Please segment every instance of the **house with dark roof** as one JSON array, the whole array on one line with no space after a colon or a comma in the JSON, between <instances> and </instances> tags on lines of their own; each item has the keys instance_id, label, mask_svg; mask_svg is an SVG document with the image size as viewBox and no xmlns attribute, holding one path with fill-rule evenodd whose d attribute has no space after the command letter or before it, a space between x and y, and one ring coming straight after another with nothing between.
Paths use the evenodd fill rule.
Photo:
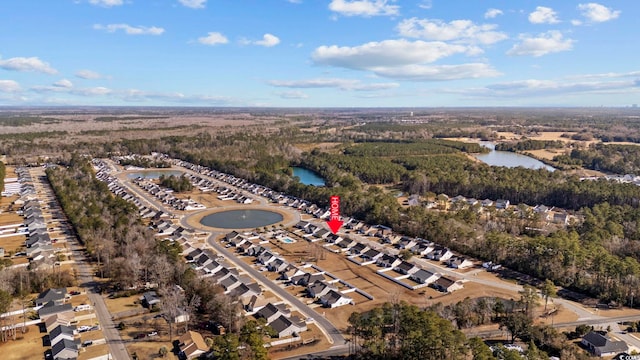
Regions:
<instances>
[{"instance_id":1,"label":"house with dark roof","mask_svg":"<svg viewBox=\"0 0 640 360\"><path fill-rule=\"evenodd\" d=\"M278 318L278 317L283 316L289 317L291 312L286 307L284 304L274 305L273 303L269 303L263 307L253 315L257 318L264 318L268 324L270 323Z\"/></svg>"},{"instance_id":2,"label":"house with dark roof","mask_svg":"<svg viewBox=\"0 0 640 360\"><path fill-rule=\"evenodd\" d=\"M280 258L277 258L277 259L271 262L267 265L267 269L270 271L275 272L279 272L285 270L288 266L289 264L284 260Z\"/></svg>"},{"instance_id":3,"label":"house with dark roof","mask_svg":"<svg viewBox=\"0 0 640 360\"><path fill-rule=\"evenodd\" d=\"M47 303L43 307L38 310L39 317L46 320L47 317L53 315L66 312L72 312L73 308L71 304L64 304L58 305L52 301Z\"/></svg>"},{"instance_id":4,"label":"house with dark roof","mask_svg":"<svg viewBox=\"0 0 640 360\"><path fill-rule=\"evenodd\" d=\"M302 273L304 274L298 275L297 275L291 278L291 283L295 284L296 285L306 286L313 283L317 281L323 281L325 277L321 274Z\"/></svg>"},{"instance_id":5,"label":"house with dark roof","mask_svg":"<svg viewBox=\"0 0 640 360\"><path fill-rule=\"evenodd\" d=\"M66 339L62 339L62 340L58 342L52 346L52 354L54 360L59 360L76 359L78 356L78 345L74 341Z\"/></svg>"},{"instance_id":6,"label":"house with dark roof","mask_svg":"<svg viewBox=\"0 0 640 360\"><path fill-rule=\"evenodd\" d=\"M375 262L385 254L375 249L368 249L360 255L361 258L366 261L370 261Z\"/></svg>"},{"instance_id":7,"label":"house with dark roof","mask_svg":"<svg viewBox=\"0 0 640 360\"><path fill-rule=\"evenodd\" d=\"M349 250L349 252L352 256L353 255L359 254L369 249L368 245L367 245L363 243L356 243L356 244L352 246Z\"/></svg>"},{"instance_id":8,"label":"house with dark roof","mask_svg":"<svg viewBox=\"0 0 640 360\"><path fill-rule=\"evenodd\" d=\"M320 303L325 307L330 308L334 308L349 304L353 304L353 299L334 289L332 289L324 295L320 297Z\"/></svg>"},{"instance_id":9,"label":"house with dark roof","mask_svg":"<svg viewBox=\"0 0 640 360\"><path fill-rule=\"evenodd\" d=\"M470 260L464 257L460 256L453 256L446 262L447 266L456 269L464 269L473 266L473 262Z\"/></svg>"},{"instance_id":10,"label":"house with dark roof","mask_svg":"<svg viewBox=\"0 0 640 360\"><path fill-rule=\"evenodd\" d=\"M582 338L581 344L586 347L589 352L596 356L602 357L609 356L628 351L628 345L623 341L613 341L607 336L595 331L591 331Z\"/></svg>"},{"instance_id":11,"label":"house with dark roof","mask_svg":"<svg viewBox=\"0 0 640 360\"><path fill-rule=\"evenodd\" d=\"M421 269L416 272L412 274L411 273L410 279L411 279L421 284L429 284L435 282L439 277L440 276L432 272L422 269Z\"/></svg>"},{"instance_id":12,"label":"house with dark roof","mask_svg":"<svg viewBox=\"0 0 640 360\"><path fill-rule=\"evenodd\" d=\"M281 316L267 325L274 329L280 338L288 336L302 332L307 330L306 322L302 321L295 317L288 318L284 316Z\"/></svg>"},{"instance_id":13,"label":"house with dark roof","mask_svg":"<svg viewBox=\"0 0 640 360\"><path fill-rule=\"evenodd\" d=\"M140 301L141 299L143 305L148 307L150 308L154 305L159 304L161 301L157 295L158 294L154 291L148 291L150 292L146 292L140 297Z\"/></svg>"},{"instance_id":14,"label":"house with dark roof","mask_svg":"<svg viewBox=\"0 0 640 360\"><path fill-rule=\"evenodd\" d=\"M65 339L72 341L74 341L75 327L74 328L62 325L59 325L53 329L49 334L49 339L52 346L61 341Z\"/></svg>"},{"instance_id":15,"label":"house with dark roof","mask_svg":"<svg viewBox=\"0 0 640 360\"><path fill-rule=\"evenodd\" d=\"M311 298L314 298L321 297L330 291L335 289L334 287L323 281L317 281L309 284L306 289L308 294Z\"/></svg>"},{"instance_id":16,"label":"house with dark roof","mask_svg":"<svg viewBox=\"0 0 640 360\"><path fill-rule=\"evenodd\" d=\"M461 282L442 276L430 285L437 290L440 291L449 293L463 288L463 284Z\"/></svg>"},{"instance_id":17,"label":"house with dark roof","mask_svg":"<svg viewBox=\"0 0 640 360\"><path fill-rule=\"evenodd\" d=\"M419 269L415 264L405 261L403 261L393 269L400 274L406 275L410 275L418 271Z\"/></svg>"},{"instance_id":18,"label":"house with dark roof","mask_svg":"<svg viewBox=\"0 0 640 360\"><path fill-rule=\"evenodd\" d=\"M427 258L432 260L439 261L445 261L451 258L454 254L447 248L439 246L440 247L437 247L431 252L426 255Z\"/></svg>"},{"instance_id":19,"label":"house with dark roof","mask_svg":"<svg viewBox=\"0 0 640 360\"><path fill-rule=\"evenodd\" d=\"M53 302L56 304L63 304L67 293L66 288L51 288L39 294L35 301L36 306L41 306L49 302Z\"/></svg>"},{"instance_id":20,"label":"house with dark roof","mask_svg":"<svg viewBox=\"0 0 640 360\"><path fill-rule=\"evenodd\" d=\"M395 256L387 254L383 254L383 256L379 258L376 262L377 265L381 267L388 268L392 268L400 264L402 261L401 259Z\"/></svg>"}]
</instances>

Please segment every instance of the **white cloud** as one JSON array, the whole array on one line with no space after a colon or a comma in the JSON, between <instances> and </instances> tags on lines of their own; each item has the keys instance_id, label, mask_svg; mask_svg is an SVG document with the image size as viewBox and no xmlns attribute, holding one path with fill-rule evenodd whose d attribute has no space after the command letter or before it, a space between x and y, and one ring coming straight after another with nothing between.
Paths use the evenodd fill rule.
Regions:
<instances>
[{"instance_id":1,"label":"white cloud","mask_svg":"<svg viewBox=\"0 0 640 360\"><path fill-rule=\"evenodd\" d=\"M428 64L449 56L460 54L475 55L481 50L474 46L467 46L442 42L409 41L404 39L398 40L387 40L380 42L372 42L354 47L322 46L317 48L312 55L312 59L316 64L327 65L358 70L369 71L378 76L402 80L425 81L434 81L497 76L501 74L486 63L475 63L432 66Z\"/></svg>"},{"instance_id":2,"label":"white cloud","mask_svg":"<svg viewBox=\"0 0 640 360\"><path fill-rule=\"evenodd\" d=\"M71 88L73 87L73 83L70 80L66 79L61 79L53 84L54 87L67 88Z\"/></svg>"},{"instance_id":3,"label":"white cloud","mask_svg":"<svg viewBox=\"0 0 640 360\"><path fill-rule=\"evenodd\" d=\"M378 66L399 66L417 63L430 63L451 55L469 52L472 48L466 46L441 42L410 41L403 39L397 40L386 40L379 42L370 42L356 47L322 46L316 48L312 55L313 62L321 64L356 69L361 69Z\"/></svg>"},{"instance_id":4,"label":"white cloud","mask_svg":"<svg viewBox=\"0 0 640 360\"><path fill-rule=\"evenodd\" d=\"M397 29L400 34L405 37L418 38L427 40L448 41L455 40L472 43L491 44L507 39L509 37L504 33L496 31L497 25L489 24L476 25L471 20L454 20L448 23L438 20L410 18L404 20L398 24Z\"/></svg>"},{"instance_id":5,"label":"white cloud","mask_svg":"<svg viewBox=\"0 0 640 360\"><path fill-rule=\"evenodd\" d=\"M119 30L123 30L126 34L131 35L159 35L163 34L165 30L163 28L154 26L150 27L142 26L133 26L126 24L107 24L109 25L94 24L93 28L96 30L102 30L111 33L113 33Z\"/></svg>"},{"instance_id":6,"label":"white cloud","mask_svg":"<svg viewBox=\"0 0 640 360\"><path fill-rule=\"evenodd\" d=\"M495 18L500 15L503 15L503 11L499 9L491 8L485 12L484 17L486 19Z\"/></svg>"},{"instance_id":7,"label":"white cloud","mask_svg":"<svg viewBox=\"0 0 640 360\"><path fill-rule=\"evenodd\" d=\"M76 77L84 79L100 79L104 77L100 74L96 72L89 70L84 69L76 72L75 75Z\"/></svg>"},{"instance_id":8,"label":"white cloud","mask_svg":"<svg viewBox=\"0 0 640 360\"><path fill-rule=\"evenodd\" d=\"M571 22L571 24L575 26L579 26L583 24L581 20L576 19L572 19Z\"/></svg>"},{"instance_id":9,"label":"white cloud","mask_svg":"<svg viewBox=\"0 0 640 360\"><path fill-rule=\"evenodd\" d=\"M100 96L107 95L113 93L113 90L110 89L105 87L91 87L89 88L85 88L72 90L71 93L76 94L74 95L89 96Z\"/></svg>"},{"instance_id":10,"label":"white cloud","mask_svg":"<svg viewBox=\"0 0 640 360\"><path fill-rule=\"evenodd\" d=\"M284 92L278 92L275 94L284 99L306 99L310 97L306 94L300 91L286 91Z\"/></svg>"},{"instance_id":11,"label":"white cloud","mask_svg":"<svg viewBox=\"0 0 640 360\"><path fill-rule=\"evenodd\" d=\"M363 83L359 80L355 79L327 78L315 78L317 79L299 80L288 81L278 80L272 80L268 82L270 85L278 87L297 88L335 88L347 91L372 91L396 88L400 85L396 83Z\"/></svg>"},{"instance_id":12,"label":"white cloud","mask_svg":"<svg viewBox=\"0 0 640 360\"><path fill-rule=\"evenodd\" d=\"M332 0L329 6L330 10L345 16L362 16L366 17L375 16L384 16L399 15L399 6L388 4L395 1L383 0Z\"/></svg>"},{"instance_id":13,"label":"white cloud","mask_svg":"<svg viewBox=\"0 0 640 360\"><path fill-rule=\"evenodd\" d=\"M211 45L211 46L219 44L224 44L228 43L228 39L223 35L219 32L209 32L207 36L198 38L198 42L205 45Z\"/></svg>"},{"instance_id":14,"label":"white cloud","mask_svg":"<svg viewBox=\"0 0 640 360\"><path fill-rule=\"evenodd\" d=\"M562 33L558 31L548 31L548 32L540 34L536 37L531 37L527 35L521 35L520 38L521 42L513 46L507 53L509 55L516 55L520 56L525 55L529 55L537 57L552 53L571 50L573 46L574 40L570 39L564 39Z\"/></svg>"},{"instance_id":15,"label":"white cloud","mask_svg":"<svg viewBox=\"0 0 640 360\"><path fill-rule=\"evenodd\" d=\"M13 93L21 91L21 87L20 87L19 83L13 80L0 80L0 92L11 93Z\"/></svg>"},{"instance_id":16,"label":"white cloud","mask_svg":"<svg viewBox=\"0 0 640 360\"><path fill-rule=\"evenodd\" d=\"M27 58L23 57L15 57L4 60L0 59L0 68L7 70L13 71L30 72L39 72L49 74L56 74L57 70L53 68L47 63L41 60L37 57L31 57Z\"/></svg>"},{"instance_id":17,"label":"white cloud","mask_svg":"<svg viewBox=\"0 0 640 360\"><path fill-rule=\"evenodd\" d=\"M587 3L585 4L579 4L577 9L581 10L582 15L590 21L596 23L609 21L618 18L621 12L622 11L617 10L613 10L603 5L596 3Z\"/></svg>"},{"instance_id":18,"label":"white cloud","mask_svg":"<svg viewBox=\"0 0 640 360\"><path fill-rule=\"evenodd\" d=\"M418 7L424 9L431 9L432 7L432 0L423 0L419 5L418 3Z\"/></svg>"},{"instance_id":19,"label":"white cloud","mask_svg":"<svg viewBox=\"0 0 640 360\"><path fill-rule=\"evenodd\" d=\"M179 0L180 4L184 5L183 6L191 8L196 9L204 8L206 4L207 0Z\"/></svg>"},{"instance_id":20,"label":"white cloud","mask_svg":"<svg viewBox=\"0 0 640 360\"><path fill-rule=\"evenodd\" d=\"M500 72L492 68L490 65L482 63L466 63L468 64L448 65L407 65L399 67L380 67L371 69L374 73L380 76L401 80L418 81L441 81L462 79L483 78L501 76Z\"/></svg>"},{"instance_id":21,"label":"white cloud","mask_svg":"<svg viewBox=\"0 0 640 360\"><path fill-rule=\"evenodd\" d=\"M554 24L559 22L559 19L557 18L557 14L553 9L548 7L538 6L534 12L530 13L528 18L531 23L536 24Z\"/></svg>"},{"instance_id":22,"label":"white cloud","mask_svg":"<svg viewBox=\"0 0 640 360\"><path fill-rule=\"evenodd\" d=\"M106 7L110 7L123 5L123 0L89 0L89 3L93 5L101 6Z\"/></svg>"},{"instance_id":23,"label":"white cloud","mask_svg":"<svg viewBox=\"0 0 640 360\"><path fill-rule=\"evenodd\" d=\"M289 3L298 4L302 3L302 0L287 0Z\"/></svg>"},{"instance_id":24,"label":"white cloud","mask_svg":"<svg viewBox=\"0 0 640 360\"><path fill-rule=\"evenodd\" d=\"M277 36L267 33L263 35L263 39L253 42L256 45L267 47L272 47L280 43L280 40Z\"/></svg>"}]
</instances>

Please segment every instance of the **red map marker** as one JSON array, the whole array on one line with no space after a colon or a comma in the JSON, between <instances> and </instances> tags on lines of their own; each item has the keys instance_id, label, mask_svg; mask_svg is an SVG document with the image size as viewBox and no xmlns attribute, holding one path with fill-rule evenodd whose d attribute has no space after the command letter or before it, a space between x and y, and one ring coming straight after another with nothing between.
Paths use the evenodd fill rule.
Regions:
<instances>
[{"instance_id":1,"label":"red map marker","mask_svg":"<svg viewBox=\"0 0 640 360\"><path fill-rule=\"evenodd\" d=\"M331 196L330 201L330 217L327 223L332 233L336 234L344 223L340 219L340 196Z\"/></svg>"}]
</instances>

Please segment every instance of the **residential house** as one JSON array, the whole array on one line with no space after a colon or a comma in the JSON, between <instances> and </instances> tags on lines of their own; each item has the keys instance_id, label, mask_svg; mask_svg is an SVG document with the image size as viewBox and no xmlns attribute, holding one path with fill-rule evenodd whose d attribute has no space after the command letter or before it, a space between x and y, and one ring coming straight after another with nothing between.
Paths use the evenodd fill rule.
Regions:
<instances>
[{"instance_id":1,"label":"residential house","mask_svg":"<svg viewBox=\"0 0 640 360\"><path fill-rule=\"evenodd\" d=\"M453 256L446 262L449 267L456 269L464 269L473 266L473 262L466 258L461 256Z\"/></svg>"},{"instance_id":2,"label":"residential house","mask_svg":"<svg viewBox=\"0 0 640 360\"><path fill-rule=\"evenodd\" d=\"M47 303L37 311L40 318L45 319L50 316L61 313L72 312L73 308L71 304L64 304L58 305L53 301Z\"/></svg>"},{"instance_id":3,"label":"residential house","mask_svg":"<svg viewBox=\"0 0 640 360\"><path fill-rule=\"evenodd\" d=\"M275 272L279 272L285 270L288 266L289 264L284 260L280 258L275 259L277 260L272 261L267 265L267 269L270 271Z\"/></svg>"},{"instance_id":4,"label":"residential house","mask_svg":"<svg viewBox=\"0 0 640 360\"><path fill-rule=\"evenodd\" d=\"M65 302L65 298L67 293L66 288L51 288L39 294L39 295L35 300L35 306L41 306L52 301L59 306Z\"/></svg>"},{"instance_id":5,"label":"residential house","mask_svg":"<svg viewBox=\"0 0 640 360\"><path fill-rule=\"evenodd\" d=\"M365 251L359 256L364 260L371 261L375 262L385 254L375 249L369 249Z\"/></svg>"},{"instance_id":6,"label":"residential house","mask_svg":"<svg viewBox=\"0 0 640 360\"><path fill-rule=\"evenodd\" d=\"M377 265L381 267L388 268L392 268L400 264L402 261L400 258L392 255L387 254L383 254L383 256L379 258L376 262Z\"/></svg>"},{"instance_id":7,"label":"residential house","mask_svg":"<svg viewBox=\"0 0 640 360\"><path fill-rule=\"evenodd\" d=\"M49 334L49 339L52 346L59 342L63 339L68 339L66 340L74 341L75 326L74 328L63 325L59 325L53 329Z\"/></svg>"},{"instance_id":8,"label":"residential house","mask_svg":"<svg viewBox=\"0 0 640 360\"><path fill-rule=\"evenodd\" d=\"M431 252L426 255L427 258L432 260L439 261L446 261L451 258L453 254L449 249L444 247L438 246Z\"/></svg>"},{"instance_id":9,"label":"residential house","mask_svg":"<svg viewBox=\"0 0 640 360\"><path fill-rule=\"evenodd\" d=\"M495 205L496 209L500 209L504 210L508 209L510 205L510 201L509 200L501 199L497 199Z\"/></svg>"},{"instance_id":10,"label":"residential house","mask_svg":"<svg viewBox=\"0 0 640 360\"><path fill-rule=\"evenodd\" d=\"M303 271L296 267L292 265L289 265L285 270L281 271L280 270L280 275L279 280L286 280L284 281L290 280L294 277L299 275L303 275L304 273Z\"/></svg>"},{"instance_id":11,"label":"residential house","mask_svg":"<svg viewBox=\"0 0 640 360\"><path fill-rule=\"evenodd\" d=\"M158 294L154 291L148 291L150 292L145 292L140 298L141 301L143 305L149 308L150 308L154 305L159 304L161 301L157 295Z\"/></svg>"},{"instance_id":12,"label":"residential house","mask_svg":"<svg viewBox=\"0 0 640 360\"><path fill-rule=\"evenodd\" d=\"M419 269L415 264L405 261L403 261L393 269L400 274L409 275L410 275L418 271Z\"/></svg>"},{"instance_id":13,"label":"residential house","mask_svg":"<svg viewBox=\"0 0 640 360\"><path fill-rule=\"evenodd\" d=\"M323 281L316 281L316 282L309 284L306 289L308 294L311 298L314 298L321 297L326 294L330 291L335 289L334 287Z\"/></svg>"},{"instance_id":14,"label":"residential house","mask_svg":"<svg viewBox=\"0 0 640 360\"><path fill-rule=\"evenodd\" d=\"M280 317L268 324L271 328L275 330L279 338L280 338L296 334L307 330L306 323L295 317L288 318L284 316L280 316Z\"/></svg>"},{"instance_id":15,"label":"residential house","mask_svg":"<svg viewBox=\"0 0 640 360\"><path fill-rule=\"evenodd\" d=\"M449 293L463 288L463 286L461 282L442 276L432 283L431 286L440 291Z\"/></svg>"},{"instance_id":16,"label":"residential house","mask_svg":"<svg viewBox=\"0 0 640 360\"><path fill-rule=\"evenodd\" d=\"M193 331L189 331L180 337L178 341L178 345L180 350L180 354L187 359L194 359L207 352L209 349L200 333Z\"/></svg>"},{"instance_id":17,"label":"residential house","mask_svg":"<svg viewBox=\"0 0 640 360\"><path fill-rule=\"evenodd\" d=\"M324 295L320 297L320 303L325 307L334 308L349 304L353 304L353 299L344 295L340 292L332 289Z\"/></svg>"},{"instance_id":18,"label":"residential house","mask_svg":"<svg viewBox=\"0 0 640 360\"><path fill-rule=\"evenodd\" d=\"M421 284L430 284L434 282L440 277L439 275L429 271L422 269L421 269L410 275L410 279L411 279Z\"/></svg>"},{"instance_id":19,"label":"residential house","mask_svg":"<svg viewBox=\"0 0 640 360\"><path fill-rule=\"evenodd\" d=\"M596 356L602 357L609 356L628 351L628 345L623 341L613 341L607 336L595 331L591 331L582 338L581 344L585 346L589 352Z\"/></svg>"},{"instance_id":20,"label":"residential house","mask_svg":"<svg viewBox=\"0 0 640 360\"><path fill-rule=\"evenodd\" d=\"M63 339L52 346L52 354L54 360L59 360L76 359L78 356L78 346L73 340Z\"/></svg>"},{"instance_id":21,"label":"residential house","mask_svg":"<svg viewBox=\"0 0 640 360\"><path fill-rule=\"evenodd\" d=\"M48 333L49 333L55 328L61 325L66 326L70 326L74 319L75 315L71 312L66 312L62 313L58 313L48 317L44 320L45 327Z\"/></svg>"},{"instance_id":22,"label":"residential house","mask_svg":"<svg viewBox=\"0 0 640 360\"><path fill-rule=\"evenodd\" d=\"M272 322L281 316L289 317L291 312L287 309L285 304L274 305L273 303L269 303L263 307L253 315L257 318L264 318L268 324Z\"/></svg>"}]
</instances>

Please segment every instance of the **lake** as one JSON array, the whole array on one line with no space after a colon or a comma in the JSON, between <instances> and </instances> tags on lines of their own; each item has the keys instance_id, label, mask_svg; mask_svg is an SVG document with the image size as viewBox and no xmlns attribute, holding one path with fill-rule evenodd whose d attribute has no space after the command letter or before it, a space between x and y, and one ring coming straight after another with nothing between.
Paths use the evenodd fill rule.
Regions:
<instances>
[{"instance_id":1,"label":"lake","mask_svg":"<svg viewBox=\"0 0 640 360\"><path fill-rule=\"evenodd\" d=\"M300 183L307 185L320 186L326 186L324 179L314 172L305 168L299 167L292 167L293 171L293 175L298 177L300 179Z\"/></svg>"},{"instance_id":2,"label":"lake","mask_svg":"<svg viewBox=\"0 0 640 360\"><path fill-rule=\"evenodd\" d=\"M556 169L538 160L525 155L504 151L496 151L494 143L486 141L479 141L481 145L491 149L491 152L484 154L473 154L477 159L491 166L502 166L511 168L521 166L526 168L535 169L545 168L549 171L555 171Z\"/></svg>"},{"instance_id":3,"label":"lake","mask_svg":"<svg viewBox=\"0 0 640 360\"><path fill-rule=\"evenodd\" d=\"M135 179L141 177L147 179L159 179L162 174L166 177L173 175L176 176L180 176L184 173L182 171L174 170L159 170L153 169L155 170L142 170L126 174L129 179Z\"/></svg>"}]
</instances>

